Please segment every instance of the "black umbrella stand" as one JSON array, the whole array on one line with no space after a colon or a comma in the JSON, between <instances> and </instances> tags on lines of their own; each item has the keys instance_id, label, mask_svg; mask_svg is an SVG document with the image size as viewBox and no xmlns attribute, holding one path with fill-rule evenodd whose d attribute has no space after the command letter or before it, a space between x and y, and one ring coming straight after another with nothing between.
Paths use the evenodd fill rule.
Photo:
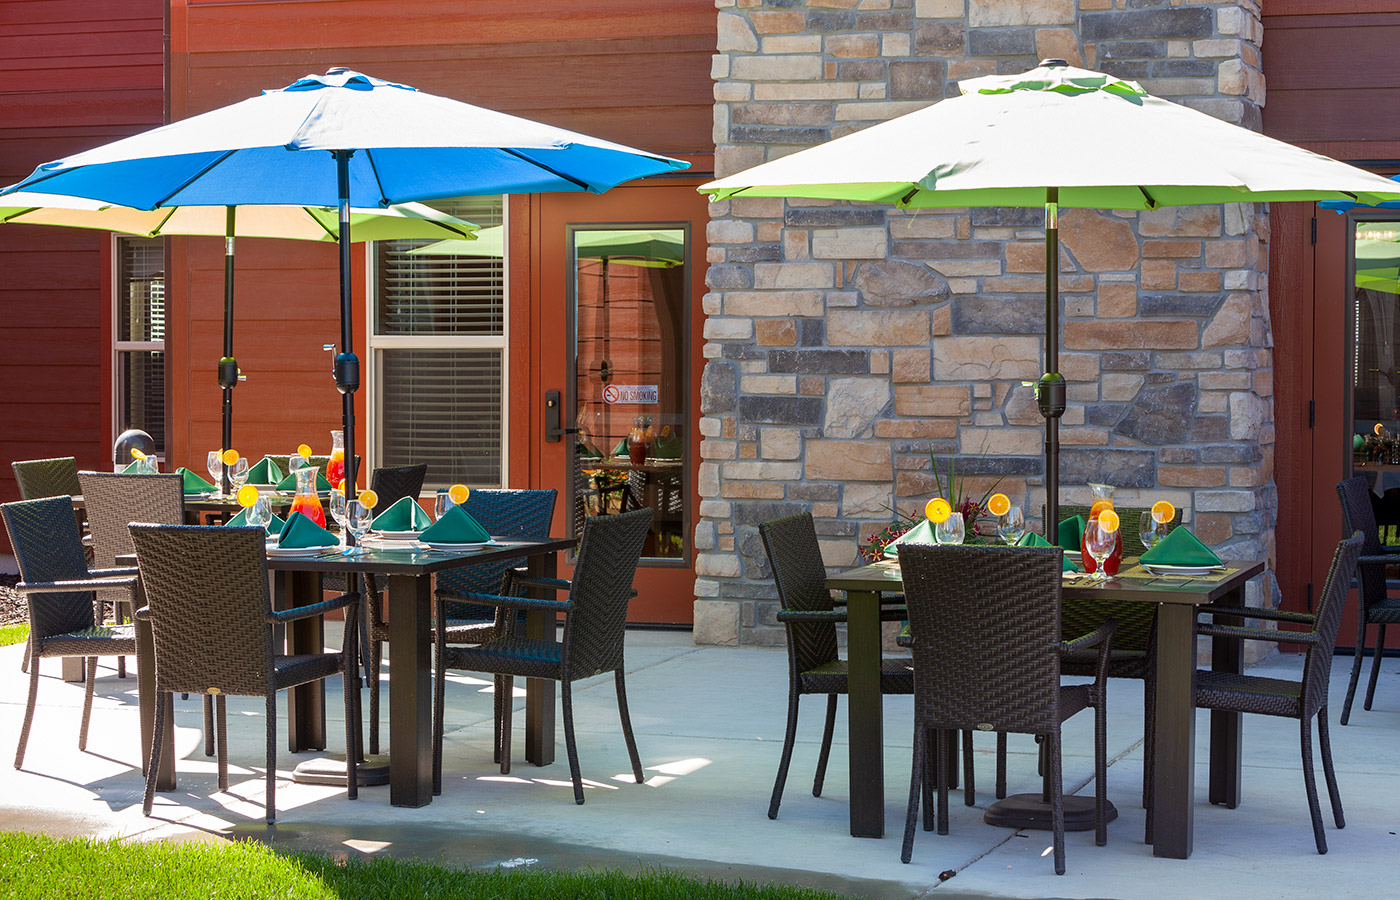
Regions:
<instances>
[{"instance_id":1,"label":"black umbrella stand","mask_svg":"<svg viewBox=\"0 0 1400 900\"><path fill-rule=\"evenodd\" d=\"M1058 542L1052 538L1052 531L1058 524L1059 419L1066 409L1066 386L1064 378L1058 371L1059 318L1058 261L1059 251L1058 228L1058 188L1046 188L1045 220L1046 276L1046 327L1045 372L1036 384L1036 395L1040 412L1045 420L1045 468L1044 481L1046 490L1045 537L1052 545Z\"/></svg>"},{"instance_id":2,"label":"black umbrella stand","mask_svg":"<svg viewBox=\"0 0 1400 900\"><path fill-rule=\"evenodd\" d=\"M232 392L239 379L237 362L233 355L233 319L235 252L235 206L226 206L226 232L223 353L218 365L217 381L222 390L222 411L221 452L232 447ZM231 491L231 484L228 466L221 464L220 491L226 495Z\"/></svg>"}]
</instances>

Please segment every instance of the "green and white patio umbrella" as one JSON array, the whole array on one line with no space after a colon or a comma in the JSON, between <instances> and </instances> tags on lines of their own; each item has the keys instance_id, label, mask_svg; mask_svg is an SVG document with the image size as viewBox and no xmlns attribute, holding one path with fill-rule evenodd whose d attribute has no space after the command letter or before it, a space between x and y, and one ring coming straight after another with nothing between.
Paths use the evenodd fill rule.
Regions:
<instances>
[{"instance_id":1,"label":"green and white patio umbrella","mask_svg":"<svg viewBox=\"0 0 1400 900\"><path fill-rule=\"evenodd\" d=\"M1146 93L1139 85L1102 73L1071 67L1062 60L1047 60L1025 74L988 76L960 82L962 94L890 121L711 182L699 188L719 200L737 196L829 199L886 203L905 208L1004 206L1046 208L1046 372L1037 385L1038 404L1046 422L1046 503L1049 522L1058 519L1058 418L1064 412L1065 383L1058 371L1058 207L1132 209L1239 202L1349 200L1370 204L1400 199L1400 185L1341 162L1281 142Z\"/></svg>"},{"instance_id":2,"label":"green and white patio umbrella","mask_svg":"<svg viewBox=\"0 0 1400 900\"><path fill-rule=\"evenodd\" d=\"M575 251L578 257L645 267L672 268L684 262L684 233L678 229L633 229L626 230L575 231ZM504 225L479 229L473 241L446 239L408 251L408 256L453 256L504 257Z\"/></svg>"}]
</instances>

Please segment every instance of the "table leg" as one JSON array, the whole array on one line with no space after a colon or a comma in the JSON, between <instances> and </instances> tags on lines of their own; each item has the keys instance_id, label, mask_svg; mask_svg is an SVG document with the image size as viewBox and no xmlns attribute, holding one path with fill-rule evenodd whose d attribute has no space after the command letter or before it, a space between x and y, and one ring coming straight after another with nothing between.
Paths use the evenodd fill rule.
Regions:
<instances>
[{"instance_id":1,"label":"table leg","mask_svg":"<svg viewBox=\"0 0 1400 900\"><path fill-rule=\"evenodd\" d=\"M389 684L390 803L397 807L422 807L432 802L432 681L430 627L431 576L391 575L388 580L389 644L392 669Z\"/></svg>"},{"instance_id":2,"label":"table leg","mask_svg":"<svg viewBox=\"0 0 1400 900\"><path fill-rule=\"evenodd\" d=\"M1212 710L1210 714L1210 752L1209 801L1233 809L1239 805L1242 768L1242 715L1237 712ZM1212 670L1218 672L1242 673L1243 669L1243 641L1220 638L1212 638ZM1222 606L1244 606L1242 587L1221 599ZM1214 622L1224 625L1244 625L1241 617L1215 616Z\"/></svg>"},{"instance_id":3,"label":"table leg","mask_svg":"<svg viewBox=\"0 0 1400 900\"><path fill-rule=\"evenodd\" d=\"M526 760L538 766L551 765L555 759L555 700L556 688L553 679L526 678L525 750ZM526 616L526 637L539 640L557 640L557 613L531 609ZM530 555L527 564L528 574L534 577L557 578L557 552ZM533 589L532 595L545 599L554 599L552 592Z\"/></svg>"},{"instance_id":4,"label":"table leg","mask_svg":"<svg viewBox=\"0 0 1400 900\"><path fill-rule=\"evenodd\" d=\"M85 657L62 657L61 662L61 677L64 682L75 683L83 683L85 679Z\"/></svg>"},{"instance_id":5,"label":"table leg","mask_svg":"<svg viewBox=\"0 0 1400 900\"><path fill-rule=\"evenodd\" d=\"M315 681L287 690L289 752L323 750L327 748L324 685L323 681ZM279 610L314 604L321 599L321 574L316 572L289 571L280 573L275 601ZM285 627L285 643L287 654L311 654L325 652L324 623L319 616L288 623Z\"/></svg>"},{"instance_id":6,"label":"table leg","mask_svg":"<svg viewBox=\"0 0 1400 900\"><path fill-rule=\"evenodd\" d=\"M1155 765L1152 834L1154 856L1184 859L1192 853L1194 818L1195 709L1194 696L1195 664L1194 605L1162 602L1158 607L1156 696Z\"/></svg>"},{"instance_id":7,"label":"table leg","mask_svg":"<svg viewBox=\"0 0 1400 900\"><path fill-rule=\"evenodd\" d=\"M147 774L154 729L154 717L156 705L154 651L152 633L149 621L136 619L135 628L137 640L138 679L141 745L141 764L143 775ZM173 696L167 694L163 700L166 705L165 714L166 725L162 747L161 761L155 786L158 791L172 791L176 789L174 732L175 726Z\"/></svg>"},{"instance_id":8,"label":"table leg","mask_svg":"<svg viewBox=\"0 0 1400 900\"><path fill-rule=\"evenodd\" d=\"M850 818L850 831L853 836L878 838L884 836L883 715L880 682L881 661L880 594L873 592L847 591L848 624L847 647L848 669L848 723Z\"/></svg>"}]
</instances>

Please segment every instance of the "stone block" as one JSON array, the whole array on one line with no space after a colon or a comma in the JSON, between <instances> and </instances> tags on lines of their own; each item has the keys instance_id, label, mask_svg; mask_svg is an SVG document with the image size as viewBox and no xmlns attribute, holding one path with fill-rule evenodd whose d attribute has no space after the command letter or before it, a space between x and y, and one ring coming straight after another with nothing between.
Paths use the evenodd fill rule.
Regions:
<instances>
[{"instance_id":1,"label":"stone block","mask_svg":"<svg viewBox=\"0 0 1400 900\"><path fill-rule=\"evenodd\" d=\"M711 265L706 272L706 285L712 289L720 291L749 289L753 287L753 272L747 267L739 265Z\"/></svg>"},{"instance_id":2,"label":"stone block","mask_svg":"<svg viewBox=\"0 0 1400 900\"><path fill-rule=\"evenodd\" d=\"M807 442L804 476L809 480L854 481L874 481L888 483L893 479L893 462L890 446L882 441L812 440Z\"/></svg>"},{"instance_id":3,"label":"stone block","mask_svg":"<svg viewBox=\"0 0 1400 900\"><path fill-rule=\"evenodd\" d=\"M734 51L748 53L756 52L758 48L758 40L748 19L743 16L730 13L719 13L717 25L717 50L724 52Z\"/></svg>"},{"instance_id":4,"label":"stone block","mask_svg":"<svg viewBox=\"0 0 1400 900\"><path fill-rule=\"evenodd\" d=\"M1180 271L1178 278L1178 289L1185 292L1216 292L1220 291L1222 284L1221 272L1216 271Z\"/></svg>"},{"instance_id":5,"label":"stone block","mask_svg":"<svg viewBox=\"0 0 1400 900\"><path fill-rule=\"evenodd\" d=\"M753 98L757 101L831 101L854 100L859 96L858 84L845 82L822 81L811 83L770 83L760 82L753 85ZM727 173L743 170L739 169L725 169Z\"/></svg>"},{"instance_id":6,"label":"stone block","mask_svg":"<svg viewBox=\"0 0 1400 900\"><path fill-rule=\"evenodd\" d=\"M1041 341L1033 337L990 336L940 337L934 341L934 359L935 377L942 381L1035 380L1041 375Z\"/></svg>"},{"instance_id":7,"label":"stone block","mask_svg":"<svg viewBox=\"0 0 1400 900\"><path fill-rule=\"evenodd\" d=\"M888 245L888 233L884 227L874 228L815 229L811 236L811 253L814 259L882 259L886 257Z\"/></svg>"},{"instance_id":8,"label":"stone block","mask_svg":"<svg viewBox=\"0 0 1400 900\"><path fill-rule=\"evenodd\" d=\"M1204 264L1211 268L1240 268L1246 265L1246 246L1244 241L1230 241L1213 241L1205 244L1204 253Z\"/></svg>"},{"instance_id":9,"label":"stone block","mask_svg":"<svg viewBox=\"0 0 1400 900\"><path fill-rule=\"evenodd\" d=\"M1202 337L1202 347L1211 347L1237 345L1249 343L1249 331L1251 318L1252 304L1250 296L1244 293L1232 293L1225 300L1211 322L1206 328Z\"/></svg>"},{"instance_id":10,"label":"stone block","mask_svg":"<svg viewBox=\"0 0 1400 900\"><path fill-rule=\"evenodd\" d=\"M790 208L786 210L784 217L785 224L792 227L823 227L884 226L886 221L886 211L878 208L856 207Z\"/></svg>"},{"instance_id":11,"label":"stone block","mask_svg":"<svg viewBox=\"0 0 1400 900\"><path fill-rule=\"evenodd\" d=\"M1140 371L1150 369L1150 355L1145 352L1116 352L1112 351L1103 353L1100 358L1101 367L1106 371Z\"/></svg>"},{"instance_id":12,"label":"stone block","mask_svg":"<svg viewBox=\"0 0 1400 900\"><path fill-rule=\"evenodd\" d=\"M959 18L964 15L966 0L915 0L914 10L917 18Z\"/></svg>"},{"instance_id":13,"label":"stone block","mask_svg":"<svg viewBox=\"0 0 1400 900\"><path fill-rule=\"evenodd\" d=\"M891 439L945 440L955 437L958 425L955 419L899 419L897 420L877 420L873 425L876 438Z\"/></svg>"},{"instance_id":14,"label":"stone block","mask_svg":"<svg viewBox=\"0 0 1400 900\"><path fill-rule=\"evenodd\" d=\"M938 99L943 96L946 73L946 64L940 60L901 60L888 63L889 85L889 97L893 99Z\"/></svg>"},{"instance_id":15,"label":"stone block","mask_svg":"<svg viewBox=\"0 0 1400 900\"><path fill-rule=\"evenodd\" d=\"M1229 417L1224 415L1199 415L1191 425L1191 439L1198 441L1217 441L1229 439L1230 434L1230 426Z\"/></svg>"},{"instance_id":16,"label":"stone block","mask_svg":"<svg viewBox=\"0 0 1400 900\"><path fill-rule=\"evenodd\" d=\"M1197 323L1191 320L1107 321L1080 320L1065 322L1063 343L1066 348L1077 350L1126 350L1147 348L1184 350L1196 348L1199 340Z\"/></svg>"},{"instance_id":17,"label":"stone block","mask_svg":"<svg viewBox=\"0 0 1400 900\"><path fill-rule=\"evenodd\" d=\"M918 22L915 29L914 52L919 56L949 57L965 55L966 27L963 21Z\"/></svg>"},{"instance_id":18,"label":"stone block","mask_svg":"<svg viewBox=\"0 0 1400 900\"><path fill-rule=\"evenodd\" d=\"M887 33L881 36L881 56L888 57L904 58L912 55L912 33L898 34Z\"/></svg>"},{"instance_id":19,"label":"stone block","mask_svg":"<svg viewBox=\"0 0 1400 900\"><path fill-rule=\"evenodd\" d=\"M961 453L968 454L999 456L1029 456L1043 450L1044 430L1033 428L999 427L992 428L963 427L959 434L959 449ZM969 474L961 464L956 468L961 477Z\"/></svg>"},{"instance_id":20,"label":"stone block","mask_svg":"<svg viewBox=\"0 0 1400 900\"><path fill-rule=\"evenodd\" d=\"M1084 59L1077 33L1071 28L1038 28L1035 32L1035 56L1041 59L1052 58L1064 59L1072 66L1083 67Z\"/></svg>"},{"instance_id":21,"label":"stone block","mask_svg":"<svg viewBox=\"0 0 1400 900\"><path fill-rule=\"evenodd\" d=\"M1043 334L1045 330L1045 305L1043 299L1026 297L1005 299L975 295L955 298L951 303L952 329L955 334ZM996 290L991 285L985 285L986 290Z\"/></svg>"},{"instance_id":22,"label":"stone block","mask_svg":"<svg viewBox=\"0 0 1400 900\"><path fill-rule=\"evenodd\" d=\"M823 78L822 56L793 54L772 56L737 56L732 59L731 79L741 81L818 81Z\"/></svg>"},{"instance_id":23,"label":"stone block","mask_svg":"<svg viewBox=\"0 0 1400 900\"><path fill-rule=\"evenodd\" d=\"M968 30L968 51L970 55L978 57L1017 56L1026 56L1035 53L1035 34L1033 28L1003 28L987 29L974 27Z\"/></svg>"},{"instance_id":24,"label":"stone block","mask_svg":"<svg viewBox=\"0 0 1400 900\"><path fill-rule=\"evenodd\" d=\"M1156 462L1154 452L1146 450L1106 449L1096 448L1067 448L1061 451L1060 484L1065 485L1096 483L1109 483L1121 488L1150 488L1156 486Z\"/></svg>"},{"instance_id":25,"label":"stone block","mask_svg":"<svg viewBox=\"0 0 1400 900\"><path fill-rule=\"evenodd\" d=\"M802 31L806 23L805 12L785 9L768 11L754 11L748 14L755 31L759 34L794 33Z\"/></svg>"},{"instance_id":26,"label":"stone block","mask_svg":"<svg viewBox=\"0 0 1400 900\"><path fill-rule=\"evenodd\" d=\"M755 322L755 339L757 344L761 346L781 346L788 347L795 346L797 342L797 328L792 320L785 319L779 320L763 319Z\"/></svg>"},{"instance_id":27,"label":"stone block","mask_svg":"<svg viewBox=\"0 0 1400 900\"><path fill-rule=\"evenodd\" d=\"M701 413L709 415L734 411L737 393L737 371L731 363L712 360L705 364L701 382Z\"/></svg>"},{"instance_id":28,"label":"stone block","mask_svg":"<svg viewBox=\"0 0 1400 900\"><path fill-rule=\"evenodd\" d=\"M987 27L1033 25L1070 25L1074 24L1076 8L1075 0L969 0L968 13L968 24L974 27Z\"/></svg>"},{"instance_id":29,"label":"stone block","mask_svg":"<svg viewBox=\"0 0 1400 900\"><path fill-rule=\"evenodd\" d=\"M1222 301L1222 295L1218 294L1206 295L1176 294L1143 294L1138 301L1139 314L1146 316L1187 316L1204 318L1214 316Z\"/></svg>"},{"instance_id":30,"label":"stone block","mask_svg":"<svg viewBox=\"0 0 1400 900\"><path fill-rule=\"evenodd\" d=\"M1221 490L1217 491L1198 491L1195 496L1195 508L1198 514L1204 512L1245 513L1253 511L1256 507L1256 499L1255 492L1246 490Z\"/></svg>"},{"instance_id":31,"label":"stone block","mask_svg":"<svg viewBox=\"0 0 1400 900\"><path fill-rule=\"evenodd\" d=\"M1116 284L1110 283L1099 285L1096 311L1098 316L1104 318L1128 318L1138 315L1138 298L1136 285L1130 284Z\"/></svg>"},{"instance_id":32,"label":"stone block","mask_svg":"<svg viewBox=\"0 0 1400 900\"><path fill-rule=\"evenodd\" d=\"M1197 513L1194 518L1192 524L1193 531L1202 542L1208 545L1218 545L1233 537L1232 518L1229 514L1207 513Z\"/></svg>"},{"instance_id":33,"label":"stone block","mask_svg":"<svg viewBox=\"0 0 1400 900\"><path fill-rule=\"evenodd\" d=\"M830 34L825 37L824 47L827 54L838 59L878 57L880 48L879 35L871 33L861 33L859 34Z\"/></svg>"},{"instance_id":34,"label":"stone block","mask_svg":"<svg viewBox=\"0 0 1400 900\"><path fill-rule=\"evenodd\" d=\"M1202 241L1157 239L1155 240L1145 240L1142 245L1142 257L1149 258L1195 259L1201 256Z\"/></svg>"},{"instance_id":35,"label":"stone block","mask_svg":"<svg viewBox=\"0 0 1400 900\"><path fill-rule=\"evenodd\" d=\"M1213 10L1207 7L1146 9L1106 12L1086 12L1080 18L1080 29L1085 41L1155 39L1178 37L1212 37L1215 31Z\"/></svg>"},{"instance_id":36,"label":"stone block","mask_svg":"<svg viewBox=\"0 0 1400 900\"><path fill-rule=\"evenodd\" d=\"M822 292L812 290L767 290L747 292L736 291L726 293L724 303L726 316L780 316L821 317L824 309ZM806 269L794 269L793 272L806 272ZM805 266L810 264L786 264L794 266ZM830 268L816 264L820 268Z\"/></svg>"},{"instance_id":37,"label":"stone block","mask_svg":"<svg viewBox=\"0 0 1400 900\"><path fill-rule=\"evenodd\" d=\"M1118 40L1105 40L1097 45L1099 61L1127 59L1159 59L1167 56L1167 43L1161 40L1126 41Z\"/></svg>"},{"instance_id":38,"label":"stone block","mask_svg":"<svg viewBox=\"0 0 1400 900\"><path fill-rule=\"evenodd\" d=\"M807 350L775 350L768 353L769 371L773 373L822 374L868 374L870 370L869 352L860 350L811 349Z\"/></svg>"},{"instance_id":39,"label":"stone block","mask_svg":"<svg viewBox=\"0 0 1400 900\"><path fill-rule=\"evenodd\" d=\"M750 423L816 427L820 425L824 416L824 405L821 399L810 397L746 397L738 398L737 405L739 415L743 421Z\"/></svg>"},{"instance_id":40,"label":"stone block","mask_svg":"<svg viewBox=\"0 0 1400 900\"><path fill-rule=\"evenodd\" d=\"M693 625L692 629L694 641L697 645L737 646L739 642L740 605L730 600L706 599L696 599L693 608ZM699 568L700 560L715 554L702 553L697 555L697 572Z\"/></svg>"},{"instance_id":41,"label":"stone block","mask_svg":"<svg viewBox=\"0 0 1400 900\"><path fill-rule=\"evenodd\" d=\"M861 291L867 305L875 307L898 307L938 303L948 299L950 292L946 279L922 265L896 260L881 260L862 263L858 266L852 284Z\"/></svg>"},{"instance_id":42,"label":"stone block","mask_svg":"<svg viewBox=\"0 0 1400 900\"><path fill-rule=\"evenodd\" d=\"M784 263L757 263L752 268L753 287L762 290L827 289L835 287L835 269L832 263L808 262L788 262ZM732 305L729 310L734 314L742 314ZM817 304L820 309L820 295L816 295ZM810 297L803 296L810 302Z\"/></svg>"},{"instance_id":43,"label":"stone block","mask_svg":"<svg viewBox=\"0 0 1400 900\"><path fill-rule=\"evenodd\" d=\"M1139 213L1139 233L1144 237L1219 237L1222 229L1222 214L1220 206L1191 206L1187 207L1163 207L1156 210L1146 210Z\"/></svg>"},{"instance_id":44,"label":"stone block","mask_svg":"<svg viewBox=\"0 0 1400 900\"><path fill-rule=\"evenodd\" d=\"M1226 485L1226 470L1222 467L1198 466L1173 466L1159 465L1157 472L1158 482L1165 487L1222 487Z\"/></svg>"},{"instance_id":45,"label":"stone block","mask_svg":"<svg viewBox=\"0 0 1400 900\"><path fill-rule=\"evenodd\" d=\"M739 388L742 393L747 394L796 395L797 391L796 379L790 375L758 375L743 375L740 380Z\"/></svg>"},{"instance_id":46,"label":"stone block","mask_svg":"<svg viewBox=\"0 0 1400 900\"><path fill-rule=\"evenodd\" d=\"M928 266L940 275L949 278L971 278L977 276L994 276L1000 274L1002 265L1000 261L993 259L986 260L946 261L929 262ZM949 285L951 291L953 286L950 280Z\"/></svg>"},{"instance_id":47,"label":"stone block","mask_svg":"<svg viewBox=\"0 0 1400 900\"><path fill-rule=\"evenodd\" d=\"M896 385L894 389L894 410L897 415L913 417L927 417L944 416L957 417L970 415L972 411L970 389L965 385L922 384L912 385Z\"/></svg>"},{"instance_id":48,"label":"stone block","mask_svg":"<svg viewBox=\"0 0 1400 900\"><path fill-rule=\"evenodd\" d=\"M1115 402L1126 402L1134 399L1143 386L1145 380L1140 375L1125 373L1109 373L1103 375L1100 381L1100 396L1104 401Z\"/></svg>"},{"instance_id":49,"label":"stone block","mask_svg":"<svg viewBox=\"0 0 1400 900\"><path fill-rule=\"evenodd\" d=\"M861 310L833 310L827 314L828 343L838 346L871 346L886 347L926 345L930 339L930 318L928 310L897 310L865 309Z\"/></svg>"},{"instance_id":50,"label":"stone block","mask_svg":"<svg viewBox=\"0 0 1400 900\"><path fill-rule=\"evenodd\" d=\"M828 384L825 422L823 426L823 436L830 438L842 438L846 439L862 437L868 432L874 419L878 417L890 400L891 388L888 378L832 378Z\"/></svg>"},{"instance_id":51,"label":"stone block","mask_svg":"<svg viewBox=\"0 0 1400 900\"><path fill-rule=\"evenodd\" d=\"M753 125L824 127L832 122L831 105L824 103L746 103L734 105L731 109L731 119L736 124ZM782 215L783 205L781 198L754 198L736 197L730 201L735 204L734 215L746 217L777 217ZM756 209L745 203L747 201L768 201Z\"/></svg>"},{"instance_id":52,"label":"stone block","mask_svg":"<svg viewBox=\"0 0 1400 900\"><path fill-rule=\"evenodd\" d=\"M1004 276L1000 277L989 277L983 281L983 290L990 293L1019 293L1038 294L1043 296L1045 288L1045 281L1043 277L1025 276ZM1062 279L1061 290L1067 293L1073 290L1069 284L1070 279Z\"/></svg>"},{"instance_id":53,"label":"stone block","mask_svg":"<svg viewBox=\"0 0 1400 900\"><path fill-rule=\"evenodd\" d=\"M763 459L776 460L793 460L801 458L802 439L800 430L791 428L766 427L759 430L760 438L760 455Z\"/></svg>"},{"instance_id":54,"label":"stone block","mask_svg":"<svg viewBox=\"0 0 1400 900\"><path fill-rule=\"evenodd\" d=\"M1166 386L1150 386L1142 389L1128 412L1115 428L1116 433L1150 444L1161 445L1182 443L1190 434L1198 398L1196 385L1191 382L1179 382Z\"/></svg>"},{"instance_id":55,"label":"stone block","mask_svg":"<svg viewBox=\"0 0 1400 900\"><path fill-rule=\"evenodd\" d=\"M824 10L808 11L806 25L807 30L811 32L830 32L848 30L855 26L855 14L850 11Z\"/></svg>"},{"instance_id":56,"label":"stone block","mask_svg":"<svg viewBox=\"0 0 1400 900\"><path fill-rule=\"evenodd\" d=\"M780 259L782 255L780 245L775 243L769 244L752 244L745 246L729 248L727 252L727 259L731 262L744 262L775 261Z\"/></svg>"},{"instance_id":57,"label":"stone block","mask_svg":"<svg viewBox=\"0 0 1400 900\"><path fill-rule=\"evenodd\" d=\"M802 319L799 324L799 342L802 347L819 347L825 345L825 322L820 319Z\"/></svg>"},{"instance_id":58,"label":"stone block","mask_svg":"<svg viewBox=\"0 0 1400 900\"><path fill-rule=\"evenodd\" d=\"M927 382L931 379L932 367L931 353L926 349L894 349L891 354L890 376L893 382L902 384Z\"/></svg>"}]
</instances>

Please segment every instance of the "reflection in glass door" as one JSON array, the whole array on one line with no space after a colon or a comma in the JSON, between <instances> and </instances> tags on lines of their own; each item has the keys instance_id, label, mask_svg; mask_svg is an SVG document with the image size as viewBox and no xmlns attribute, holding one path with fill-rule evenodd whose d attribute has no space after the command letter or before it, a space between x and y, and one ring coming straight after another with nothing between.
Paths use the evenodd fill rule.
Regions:
<instances>
[{"instance_id":1,"label":"reflection in glass door","mask_svg":"<svg viewBox=\"0 0 1400 900\"><path fill-rule=\"evenodd\" d=\"M1400 220L1390 221L1355 221L1352 245L1352 267L1350 317L1350 440L1353 472L1366 475L1372 486L1375 512L1382 529L1400 527L1400 357L1396 356L1400 337Z\"/></svg>"},{"instance_id":2,"label":"reflection in glass door","mask_svg":"<svg viewBox=\"0 0 1400 900\"><path fill-rule=\"evenodd\" d=\"M569 229L571 276L573 420L578 431L573 446L573 527L578 534L586 518L648 507L653 510L652 527L642 553L646 559L684 564L688 559L689 504L685 459L686 425L690 421L688 373L689 319L688 228L642 226L623 228L611 225L605 230L579 226Z\"/></svg>"}]
</instances>

